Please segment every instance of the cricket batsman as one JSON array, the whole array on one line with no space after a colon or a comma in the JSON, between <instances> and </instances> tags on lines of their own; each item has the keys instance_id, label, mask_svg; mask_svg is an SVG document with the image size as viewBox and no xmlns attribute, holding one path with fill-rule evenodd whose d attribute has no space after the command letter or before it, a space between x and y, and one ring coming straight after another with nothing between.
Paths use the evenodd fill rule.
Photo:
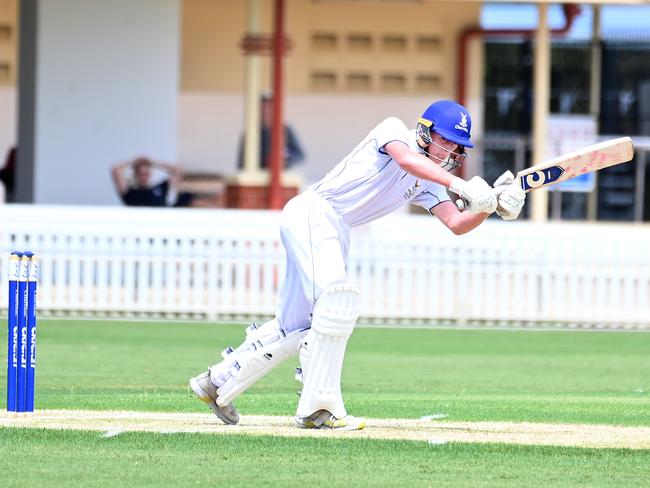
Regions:
<instances>
[{"instance_id":1,"label":"cricket batsman","mask_svg":"<svg viewBox=\"0 0 650 488\"><path fill-rule=\"evenodd\" d=\"M233 401L249 387L290 356L299 355L298 375L303 383L295 419L297 427L315 429L358 430L365 426L364 421L347 414L341 392L340 381L345 349L359 315L359 290L349 280L346 272L351 228L373 221L406 204L414 204L423 207L457 235L467 233L483 223L493 211L506 220L517 219L525 202L525 193L512 183L514 176L508 171L498 179L494 188L477 176L466 181L449 173L465 161L467 149L473 147L470 139L471 117L464 107L452 101L439 101L430 105L419 119L415 130L409 130L401 120L390 116L380 123L340 162L321 180L288 202L281 213L281 239L286 252L286 275L279 294L275 318L259 326L253 324L246 329L246 338L238 348L223 351L221 361L190 380L190 388L226 424L236 424L240 420ZM447 189L464 200L464 210L460 211L449 196Z\"/></svg>"}]
</instances>

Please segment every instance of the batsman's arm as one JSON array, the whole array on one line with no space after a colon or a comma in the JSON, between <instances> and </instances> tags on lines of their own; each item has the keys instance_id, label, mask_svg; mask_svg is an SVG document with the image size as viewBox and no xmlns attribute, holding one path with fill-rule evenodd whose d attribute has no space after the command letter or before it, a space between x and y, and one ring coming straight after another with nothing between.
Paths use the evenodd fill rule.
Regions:
<instances>
[{"instance_id":1,"label":"batsman's arm","mask_svg":"<svg viewBox=\"0 0 650 488\"><path fill-rule=\"evenodd\" d=\"M404 143L397 141L392 141L385 145L385 150L403 170L416 177L420 178L440 184L448 188L452 183L455 177L437 165L432 163L429 159L407 147Z\"/></svg>"},{"instance_id":2,"label":"batsman's arm","mask_svg":"<svg viewBox=\"0 0 650 488\"><path fill-rule=\"evenodd\" d=\"M469 212L460 212L451 201L445 201L431 208L429 212L434 215L448 228L456 235L462 235L474 229L486 220L488 213L483 213L473 214Z\"/></svg>"},{"instance_id":3,"label":"batsman's arm","mask_svg":"<svg viewBox=\"0 0 650 488\"><path fill-rule=\"evenodd\" d=\"M465 201L469 203L468 208L472 214L491 213L497 208L496 198L487 183L477 176L468 181L453 175L426 157L410 149L403 142L393 141L385 145L386 151L403 170L416 177L443 185L451 191L460 195Z\"/></svg>"}]
</instances>

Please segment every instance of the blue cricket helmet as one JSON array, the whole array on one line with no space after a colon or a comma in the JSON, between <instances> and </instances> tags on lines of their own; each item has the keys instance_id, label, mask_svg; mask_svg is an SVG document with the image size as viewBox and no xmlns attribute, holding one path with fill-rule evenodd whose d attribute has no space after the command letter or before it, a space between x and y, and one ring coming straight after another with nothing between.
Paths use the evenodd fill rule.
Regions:
<instances>
[{"instance_id":1,"label":"blue cricket helmet","mask_svg":"<svg viewBox=\"0 0 650 488\"><path fill-rule=\"evenodd\" d=\"M431 104L425 111L418 121L418 134L426 145L431 144L430 131L437 133L446 139L467 148L474 147L470 140L471 130L471 118L466 108L455 102L447 100L443 100Z\"/></svg>"}]
</instances>

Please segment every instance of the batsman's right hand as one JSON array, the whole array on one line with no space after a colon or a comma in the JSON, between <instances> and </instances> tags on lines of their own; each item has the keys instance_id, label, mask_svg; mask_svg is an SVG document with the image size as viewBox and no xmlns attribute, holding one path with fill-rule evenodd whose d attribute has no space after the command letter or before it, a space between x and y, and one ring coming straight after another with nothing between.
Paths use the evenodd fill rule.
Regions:
<instances>
[{"instance_id":1,"label":"batsman's right hand","mask_svg":"<svg viewBox=\"0 0 650 488\"><path fill-rule=\"evenodd\" d=\"M464 202L464 207L468 209L472 214L485 213L493 213L497 207L497 197L492 187L484 180L478 176L474 176L471 180L465 181L456 176L449 187L450 190L460 196Z\"/></svg>"},{"instance_id":2,"label":"batsman's right hand","mask_svg":"<svg viewBox=\"0 0 650 488\"><path fill-rule=\"evenodd\" d=\"M497 178L494 182L493 187L498 195L510 185L514 182L515 175L509 170L507 170Z\"/></svg>"},{"instance_id":3,"label":"batsman's right hand","mask_svg":"<svg viewBox=\"0 0 650 488\"><path fill-rule=\"evenodd\" d=\"M518 218L525 202L525 192L515 183L515 177L511 171L505 171L494 183L494 191L497 196L497 206L496 213L504 220L514 220Z\"/></svg>"}]
</instances>

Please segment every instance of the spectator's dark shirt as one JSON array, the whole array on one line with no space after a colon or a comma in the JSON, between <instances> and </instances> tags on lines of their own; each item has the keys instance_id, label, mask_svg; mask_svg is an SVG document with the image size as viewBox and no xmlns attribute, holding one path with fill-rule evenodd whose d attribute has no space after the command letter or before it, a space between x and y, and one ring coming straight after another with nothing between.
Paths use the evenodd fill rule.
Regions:
<instances>
[{"instance_id":1,"label":"spectator's dark shirt","mask_svg":"<svg viewBox=\"0 0 650 488\"><path fill-rule=\"evenodd\" d=\"M125 205L129 206L152 207L163 207L167 206L167 196L169 189L169 181L166 180L156 185L148 188L130 187L125 194L122 195L122 200Z\"/></svg>"},{"instance_id":2,"label":"spectator's dark shirt","mask_svg":"<svg viewBox=\"0 0 650 488\"><path fill-rule=\"evenodd\" d=\"M285 151L284 160L284 167L289 168L294 166L303 161L305 157L304 153L296 135L291 126L285 125L284 128L285 133L284 136ZM271 129L268 127L262 127L260 135L261 139L260 144L261 149L260 154L260 168L266 168L270 157L271 147ZM243 150L243 137L241 137L239 147L238 168L242 170L244 157Z\"/></svg>"}]
</instances>

